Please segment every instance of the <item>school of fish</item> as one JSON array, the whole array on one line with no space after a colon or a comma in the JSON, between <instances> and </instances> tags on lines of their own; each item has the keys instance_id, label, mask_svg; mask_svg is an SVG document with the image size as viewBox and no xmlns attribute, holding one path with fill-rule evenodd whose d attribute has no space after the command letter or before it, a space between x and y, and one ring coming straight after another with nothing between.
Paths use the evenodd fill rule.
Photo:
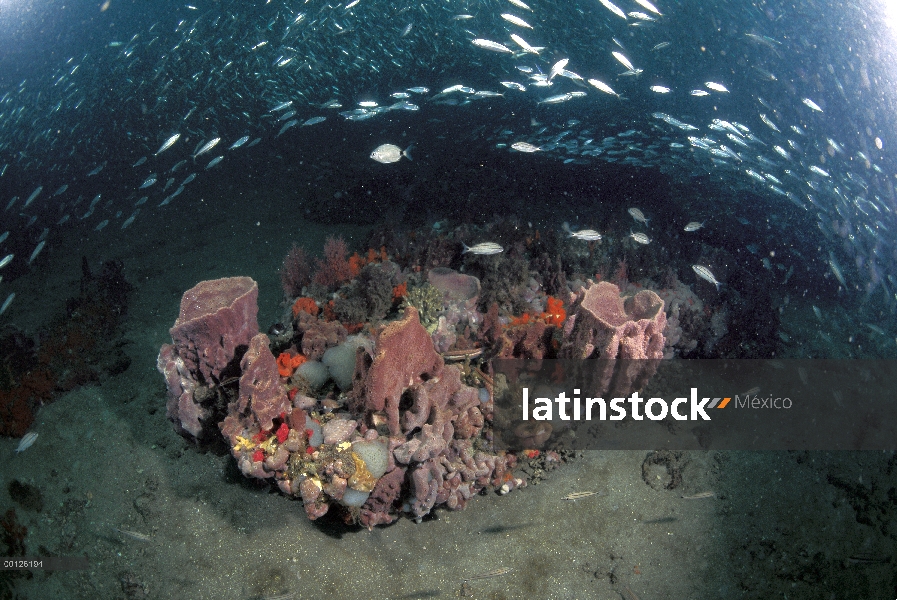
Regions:
<instances>
[{"instance_id":1,"label":"school of fish","mask_svg":"<svg viewBox=\"0 0 897 600\"><path fill-rule=\"evenodd\" d=\"M527 168L549 169L605 163L657 171L680 182L710 177L731 193L753 196L766 203L767 221L738 217L760 239L768 227L787 233L798 223L819 242L816 255L782 251L762 266L806 269L837 281L844 293L876 298L897 311L895 191L887 166L884 128L864 118L853 100L855 90L869 85L849 56L827 58L810 83L797 72L803 46L783 35L776 20L757 20L724 3L712 17L729 25L725 39L690 26L695 11L706 5L697 1L601 0L579 4L509 0L427 3L396 6L385 17L379 4L365 0L317 4L269 0L262 9L233 0L206 7L183 5L152 23L138 23L80 54L62 59L49 78L28 78L0 87L0 252L3 267L17 260L32 265L57 229L83 223L97 235L131 227L152 210L190 210L192 181L215 176L209 172L222 163L246 170L255 146L282 142L314 145L316 133L342 122L410 119L417 113L445 115L446 106L460 109L473 104L489 106L488 114L470 126L470 138L513 154ZM395 144L356 147L357 156L390 165L412 155ZM685 232L707 231L715 211L739 211L721 200L683 227ZM838 117L848 110L861 122L855 135L839 134ZM30 252L9 252L7 236L28 240ZM630 237L637 244L657 243L657 235L632 230ZM597 230L584 229L568 235L586 241L601 240ZM696 276L720 287L707 266L695 265ZM628 210L639 226L649 226L646 216L635 208ZM479 246L470 253L500 253L500 246ZM0 290L4 312L16 294ZM414 168L417 163L405 160L391 168ZM429 140L413 138L422 154ZM98 180L109 187L96 194Z\"/></svg>"}]
</instances>

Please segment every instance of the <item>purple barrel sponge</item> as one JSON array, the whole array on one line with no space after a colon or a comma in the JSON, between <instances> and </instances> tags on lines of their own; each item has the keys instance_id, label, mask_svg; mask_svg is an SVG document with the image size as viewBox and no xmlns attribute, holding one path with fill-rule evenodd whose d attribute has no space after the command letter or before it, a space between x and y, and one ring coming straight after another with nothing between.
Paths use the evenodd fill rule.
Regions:
<instances>
[{"instance_id":1,"label":"purple barrel sponge","mask_svg":"<svg viewBox=\"0 0 897 600\"><path fill-rule=\"evenodd\" d=\"M258 287L255 281L247 277L234 277L201 282L186 292L182 297L179 316L170 330L172 344L162 345L156 367L165 377L168 391L167 414L181 434L194 440L202 440L217 432L218 415L211 414L215 393L213 389L222 380L222 372L230 365L237 365L239 350L245 350L253 336L258 333L257 312Z\"/></svg>"}]
</instances>

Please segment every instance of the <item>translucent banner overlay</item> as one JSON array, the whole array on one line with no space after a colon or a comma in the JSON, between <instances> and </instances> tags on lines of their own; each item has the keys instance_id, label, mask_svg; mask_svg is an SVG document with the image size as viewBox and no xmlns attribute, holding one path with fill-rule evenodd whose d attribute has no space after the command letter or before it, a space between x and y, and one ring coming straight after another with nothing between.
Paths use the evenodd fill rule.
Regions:
<instances>
[{"instance_id":1,"label":"translucent banner overlay","mask_svg":"<svg viewBox=\"0 0 897 600\"><path fill-rule=\"evenodd\" d=\"M494 442L496 450L624 449L635 450L667 449L672 450L897 450L897 360L494 360Z\"/></svg>"}]
</instances>

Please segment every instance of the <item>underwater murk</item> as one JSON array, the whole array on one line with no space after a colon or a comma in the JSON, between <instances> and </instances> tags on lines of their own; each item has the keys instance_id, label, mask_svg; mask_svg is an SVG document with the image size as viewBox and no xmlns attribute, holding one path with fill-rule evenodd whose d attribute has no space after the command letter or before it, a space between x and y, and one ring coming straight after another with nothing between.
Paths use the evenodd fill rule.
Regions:
<instances>
[{"instance_id":1,"label":"underwater murk","mask_svg":"<svg viewBox=\"0 0 897 600\"><path fill-rule=\"evenodd\" d=\"M205 598L245 600L320 598L897 598L894 446L877 442L895 423L866 407L897 353L897 267L894 139L893 8L877 0L851 4L666 0L454 0L405 4L380 0L155 3L147 6L110 1L83 6L0 0L0 389L0 556L0 598ZM789 450L716 449L720 431L662 418L662 435L636 447L608 440L638 428L635 420L574 430L559 418L516 423L500 407L539 368L552 374L532 395L551 397L572 378L560 365L612 362L606 381L645 394L677 368L711 362L771 365L814 393L814 407L834 406L847 416L827 446L819 414L797 425L824 439L816 446L750 444ZM772 380L730 391L764 406L757 419L781 417ZM853 396L795 359L824 359L845 367ZM675 442L693 434L700 449L677 449ZM607 436L601 450L585 449L584 439Z\"/></svg>"}]
</instances>

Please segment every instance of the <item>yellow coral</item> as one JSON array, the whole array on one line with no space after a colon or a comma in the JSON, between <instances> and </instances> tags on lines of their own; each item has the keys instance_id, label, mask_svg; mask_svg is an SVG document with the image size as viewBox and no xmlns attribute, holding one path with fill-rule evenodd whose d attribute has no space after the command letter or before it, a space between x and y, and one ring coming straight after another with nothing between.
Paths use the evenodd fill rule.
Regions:
<instances>
[{"instance_id":1,"label":"yellow coral","mask_svg":"<svg viewBox=\"0 0 897 600\"><path fill-rule=\"evenodd\" d=\"M268 454L273 454L277 447L273 444L277 439L276 435L271 437L267 440L259 445L259 448L263 450Z\"/></svg>"},{"instance_id":2,"label":"yellow coral","mask_svg":"<svg viewBox=\"0 0 897 600\"><path fill-rule=\"evenodd\" d=\"M237 444L234 445L233 450L237 452L246 449L251 449L255 447L255 444L250 440L240 436L237 436Z\"/></svg>"},{"instance_id":3,"label":"yellow coral","mask_svg":"<svg viewBox=\"0 0 897 600\"><path fill-rule=\"evenodd\" d=\"M363 459L354 452L351 455L355 464L355 472L348 480L348 486L355 490L363 492L371 492L379 478L373 476L367 468Z\"/></svg>"}]
</instances>

